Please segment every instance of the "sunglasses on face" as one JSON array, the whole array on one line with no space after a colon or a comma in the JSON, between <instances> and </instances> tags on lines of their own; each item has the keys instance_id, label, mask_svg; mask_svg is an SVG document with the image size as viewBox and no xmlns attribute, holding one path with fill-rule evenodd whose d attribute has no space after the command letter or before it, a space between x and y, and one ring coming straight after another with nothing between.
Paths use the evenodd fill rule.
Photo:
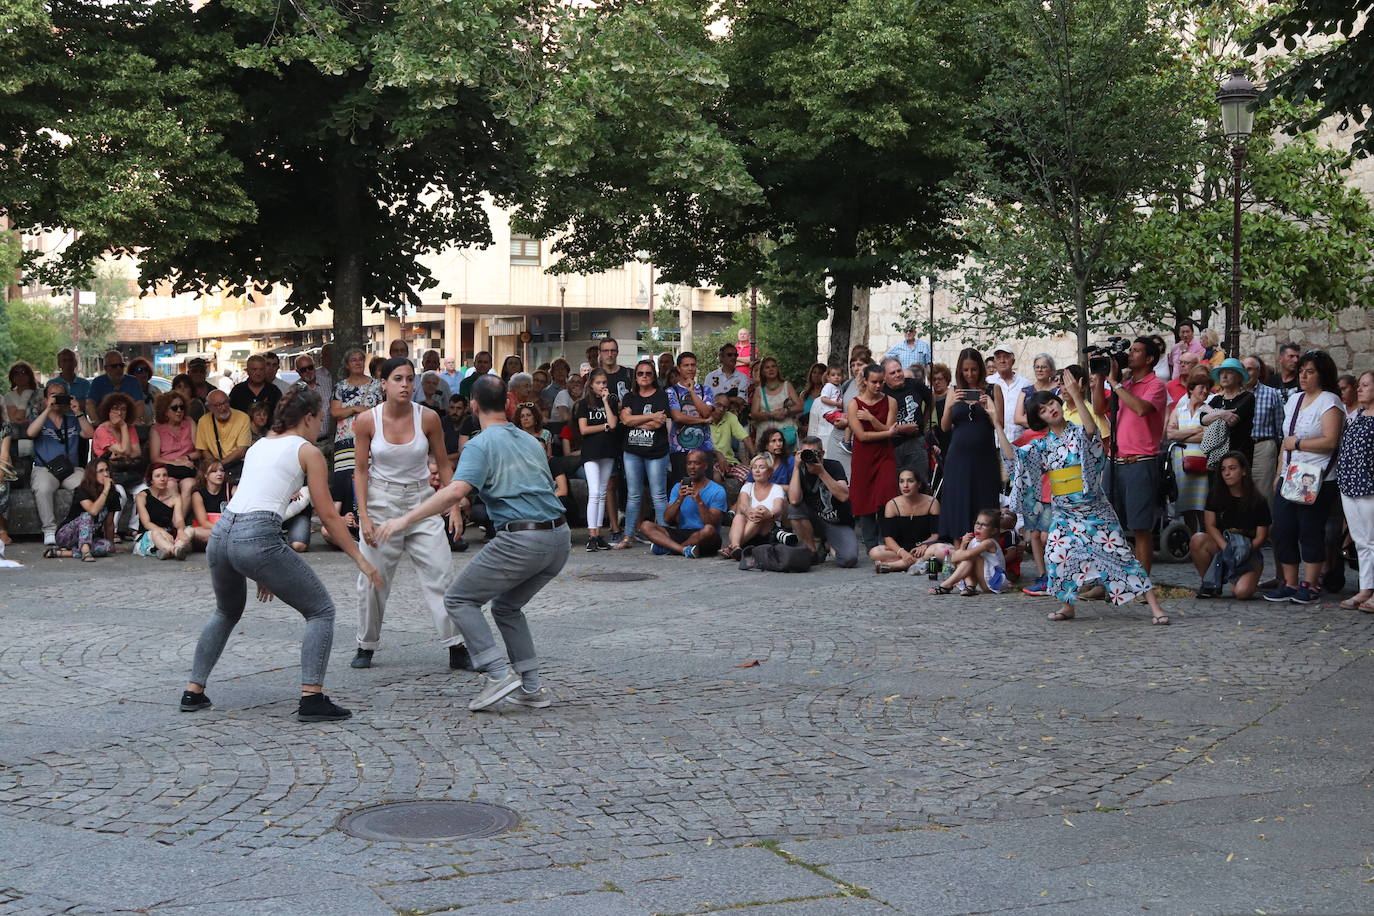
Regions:
<instances>
[{"instance_id":1,"label":"sunglasses on face","mask_svg":"<svg viewBox=\"0 0 1374 916\"><path fill-rule=\"evenodd\" d=\"M137 374L150 375L151 371L145 367L139 367L133 370Z\"/></svg>"},{"instance_id":2,"label":"sunglasses on face","mask_svg":"<svg viewBox=\"0 0 1374 916\"><path fill-rule=\"evenodd\" d=\"M181 404L173 404L168 407L168 411L175 411L182 412L185 410L185 406Z\"/></svg>"},{"instance_id":3,"label":"sunglasses on face","mask_svg":"<svg viewBox=\"0 0 1374 916\"><path fill-rule=\"evenodd\" d=\"M298 366L297 369L299 372L314 371L316 367L314 365Z\"/></svg>"},{"instance_id":4,"label":"sunglasses on face","mask_svg":"<svg viewBox=\"0 0 1374 916\"><path fill-rule=\"evenodd\" d=\"M636 376L650 377L654 377L656 373L649 371L637 371Z\"/></svg>"}]
</instances>

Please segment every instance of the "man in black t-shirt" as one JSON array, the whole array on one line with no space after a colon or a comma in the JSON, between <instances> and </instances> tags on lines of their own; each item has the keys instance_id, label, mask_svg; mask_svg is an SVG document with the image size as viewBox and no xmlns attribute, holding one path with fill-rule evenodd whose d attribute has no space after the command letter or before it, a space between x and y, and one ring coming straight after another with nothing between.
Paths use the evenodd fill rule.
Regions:
<instances>
[{"instance_id":1,"label":"man in black t-shirt","mask_svg":"<svg viewBox=\"0 0 1374 916\"><path fill-rule=\"evenodd\" d=\"M854 568L859 562L859 545L855 531L847 478L839 461L821 459L822 445L819 437L809 436L803 439L787 489L789 525L804 545L817 554L817 562L823 561L826 553L821 544L827 544L835 550L836 565L842 568Z\"/></svg>"},{"instance_id":2,"label":"man in black t-shirt","mask_svg":"<svg viewBox=\"0 0 1374 916\"><path fill-rule=\"evenodd\" d=\"M634 387L635 382L631 369L618 364L619 349L617 340L608 337L600 341L598 347L599 365L607 374L608 391L614 403L622 403L624 398ZM616 460L613 465L610 478L607 483L606 500L606 513L611 531L610 543L613 547L624 535L618 522L619 492L616 482L624 480L624 467L618 451ZM614 435L623 441L624 430L618 427Z\"/></svg>"},{"instance_id":3,"label":"man in black t-shirt","mask_svg":"<svg viewBox=\"0 0 1374 916\"><path fill-rule=\"evenodd\" d=\"M884 373L884 393L895 400L897 413L892 436L897 472L907 469L913 470L922 482L929 484L929 457L924 435L933 403L933 394L925 384L905 376L899 358L887 357L880 363Z\"/></svg>"}]
</instances>

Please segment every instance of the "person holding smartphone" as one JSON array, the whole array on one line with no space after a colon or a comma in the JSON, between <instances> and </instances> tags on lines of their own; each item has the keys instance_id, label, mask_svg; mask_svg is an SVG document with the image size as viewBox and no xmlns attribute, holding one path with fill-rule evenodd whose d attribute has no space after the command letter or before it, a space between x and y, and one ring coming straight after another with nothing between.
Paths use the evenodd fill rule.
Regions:
<instances>
[{"instance_id":1,"label":"person holding smartphone","mask_svg":"<svg viewBox=\"0 0 1374 916\"><path fill-rule=\"evenodd\" d=\"M972 531L978 512L997 505L1002 479L995 443L994 431L1005 416L1001 390L985 383L985 362L978 350L967 348L960 353L955 366L952 396L946 397L940 424L943 431L949 435L949 446L945 457L939 533L942 542L954 543Z\"/></svg>"}]
</instances>

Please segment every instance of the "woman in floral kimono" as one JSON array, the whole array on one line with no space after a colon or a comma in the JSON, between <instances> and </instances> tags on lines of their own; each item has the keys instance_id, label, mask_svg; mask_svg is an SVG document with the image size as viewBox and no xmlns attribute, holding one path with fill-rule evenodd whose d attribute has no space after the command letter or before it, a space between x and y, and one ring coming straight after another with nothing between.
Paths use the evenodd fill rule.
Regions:
<instances>
[{"instance_id":1,"label":"woman in floral kimono","mask_svg":"<svg viewBox=\"0 0 1374 916\"><path fill-rule=\"evenodd\" d=\"M1143 594L1151 608L1153 625L1168 625L1171 621L1158 602L1148 573L1136 559L1123 534L1117 517L1100 489L1105 457L1091 412L1083 402L1082 384L1067 371L1063 377L1063 391L1078 410L1084 425L1071 425L1064 419L1064 399L1050 391L1038 392L1026 401L1025 412L1030 429L1046 429L1045 436L1015 450L1002 434L999 438L1005 455L1016 462L1013 471L1013 505L1023 513L1033 512L1040 493L1042 474L1049 473L1052 498L1052 520L1045 551L1050 591L1063 603L1059 610L1047 616L1053 622L1073 619L1077 592L1084 584L1098 579L1105 585L1110 602L1119 606Z\"/></svg>"}]
</instances>

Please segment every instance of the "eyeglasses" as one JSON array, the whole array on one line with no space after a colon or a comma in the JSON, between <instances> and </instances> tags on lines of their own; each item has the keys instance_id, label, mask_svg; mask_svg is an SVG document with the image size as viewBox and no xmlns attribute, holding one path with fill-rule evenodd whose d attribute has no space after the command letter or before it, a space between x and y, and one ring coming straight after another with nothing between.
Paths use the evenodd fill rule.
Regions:
<instances>
[{"instance_id":1,"label":"eyeglasses","mask_svg":"<svg viewBox=\"0 0 1374 916\"><path fill-rule=\"evenodd\" d=\"M151 374L151 370L146 367L139 366L133 370L137 374Z\"/></svg>"},{"instance_id":2,"label":"eyeglasses","mask_svg":"<svg viewBox=\"0 0 1374 916\"><path fill-rule=\"evenodd\" d=\"M307 365L305 366L297 366L297 372L314 371L316 367L313 365Z\"/></svg>"},{"instance_id":3,"label":"eyeglasses","mask_svg":"<svg viewBox=\"0 0 1374 916\"><path fill-rule=\"evenodd\" d=\"M176 404L169 405L168 410L173 411L184 412L186 408L183 404L178 403Z\"/></svg>"},{"instance_id":4,"label":"eyeglasses","mask_svg":"<svg viewBox=\"0 0 1374 916\"><path fill-rule=\"evenodd\" d=\"M636 371L636 376L651 377L655 377L656 373L652 371Z\"/></svg>"}]
</instances>

